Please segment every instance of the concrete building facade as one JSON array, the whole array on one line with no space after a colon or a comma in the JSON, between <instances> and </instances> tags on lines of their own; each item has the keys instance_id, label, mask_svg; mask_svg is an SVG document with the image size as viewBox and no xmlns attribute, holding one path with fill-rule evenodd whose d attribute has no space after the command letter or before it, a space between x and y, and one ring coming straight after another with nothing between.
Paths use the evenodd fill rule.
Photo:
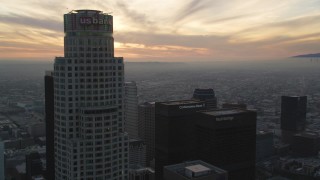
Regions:
<instances>
[{"instance_id":1,"label":"concrete building facade","mask_svg":"<svg viewBox=\"0 0 320 180\"><path fill-rule=\"evenodd\" d=\"M138 118L139 130L139 137L146 145L146 162L147 166L151 166L150 160L151 161L154 159L155 155L155 103L153 102L145 102L147 103L140 104L138 107L138 114L139 120Z\"/></svg>"},{"instance_id":2,"label":"concrete building facade","mask_svg":"<svg viewBox=\"0 0 320 180\"><path fill-rule=\"evenodd\" d=\"M129 139L137 139L138 137L138 104L137 87L136 83L133 81L131 82L125 82L125 131L128 133Z\"/></svg>"},{"instance_id":3,"label":"concrete building facade","mask_svg":"<svg viewBox=\"0 0 320 180\"><path fill-rule=\"evenodd\" d=\"M124 130L124 65L122 57L114 57L113 18L111 15L95 10L74 10L64 15L64 57L55 57L53 78L54 80L54 137L55 159L55 180L92 179L107 179L118 180L127 178L128 170L128 138Z\"/></svg>"}]
</instances>

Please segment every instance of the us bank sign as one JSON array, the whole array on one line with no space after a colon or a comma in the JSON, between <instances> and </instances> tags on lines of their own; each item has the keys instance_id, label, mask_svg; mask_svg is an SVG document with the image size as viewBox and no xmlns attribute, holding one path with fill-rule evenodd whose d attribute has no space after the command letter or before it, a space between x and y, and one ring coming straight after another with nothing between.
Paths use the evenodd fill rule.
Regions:
<instances>
[{"instance_id":1,"label":"us bank sign","mask_svg":"<svg viewBox=\"0 0 320 180\"><path fill-rule=\"evenodd\" d=\"M93 25L91 24L96 25L112 25L112 21L111 17L110 19L100 19L92 17L80 17L80 24L85 25Z\"/></svg>"}]
</instances>

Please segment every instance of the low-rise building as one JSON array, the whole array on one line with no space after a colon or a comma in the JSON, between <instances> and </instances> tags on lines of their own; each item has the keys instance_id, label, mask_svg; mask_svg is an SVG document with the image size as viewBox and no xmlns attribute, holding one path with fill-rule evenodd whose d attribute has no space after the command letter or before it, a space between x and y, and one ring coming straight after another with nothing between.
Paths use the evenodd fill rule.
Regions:
<instances>
[{"instance_id":1,"label":"low-rise building","mask_svg":"<svg viewBox=\"0 0 320 180\"><path fill-rule=\"evenodd\" d=\"M164 169L164 180L188 180L192 179L203 180L226 180L228 179L228 175L227 171L224 170L200 160L195 160L197 161L192 161L173 165L165 166Z\"/></svg>"}]
</instances>

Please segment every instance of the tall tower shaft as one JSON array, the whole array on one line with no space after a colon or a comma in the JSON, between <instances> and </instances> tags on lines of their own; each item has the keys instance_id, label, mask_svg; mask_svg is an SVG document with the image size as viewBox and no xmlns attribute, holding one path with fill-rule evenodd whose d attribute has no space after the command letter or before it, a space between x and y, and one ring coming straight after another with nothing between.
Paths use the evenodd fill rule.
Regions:
<instances>
[{"instance_id":1,"label":"tall tower shaft","mask_svg":"<svg viewBox=\"0 0 320 180\"><path fill-rule=\"evenodd\" d=\"M126 134L123 130L124 122L123 100L124 94L124 66L122 57L114 57L113 20L112 16L101 11L91 10L76 10L64 15L64 57L56 57L54 64L54 126L55 133L54 137L55 149L55 177L57 180L92 179L127 179L128 159L128 139Z\"/></svg>"}]
</instances>

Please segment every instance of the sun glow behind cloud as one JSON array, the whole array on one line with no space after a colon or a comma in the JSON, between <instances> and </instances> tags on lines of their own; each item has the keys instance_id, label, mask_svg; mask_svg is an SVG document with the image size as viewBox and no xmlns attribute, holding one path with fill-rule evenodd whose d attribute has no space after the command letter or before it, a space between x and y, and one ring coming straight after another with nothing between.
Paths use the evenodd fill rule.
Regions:
<instances>
[{"instance_id":1,"label":"sun glow behind cloud","mask_svg":"<svg viewBox=\"0 0 320 180\"><path fill-rule=\"evenodd\" d=\"M144 0L126 1L122 0L106 1L46 0L42 1L34 0L25 1L19 0L12 0L1 3L0 12L0 59L40 59L49 60L63 55L63 14L75 9L98 9L114 15L114 22L116 55L134 61L170 60L185 61L189 60L242 59L263 59L292 56L296 54L318 52L320 45L320 15L318 11L320 7L320 2L316 0L271 0L267 1L261 0L232 0L228 1L218 0L214 1L208 0L182 0L168 1Z\"/></svg>"}]
</instances>

